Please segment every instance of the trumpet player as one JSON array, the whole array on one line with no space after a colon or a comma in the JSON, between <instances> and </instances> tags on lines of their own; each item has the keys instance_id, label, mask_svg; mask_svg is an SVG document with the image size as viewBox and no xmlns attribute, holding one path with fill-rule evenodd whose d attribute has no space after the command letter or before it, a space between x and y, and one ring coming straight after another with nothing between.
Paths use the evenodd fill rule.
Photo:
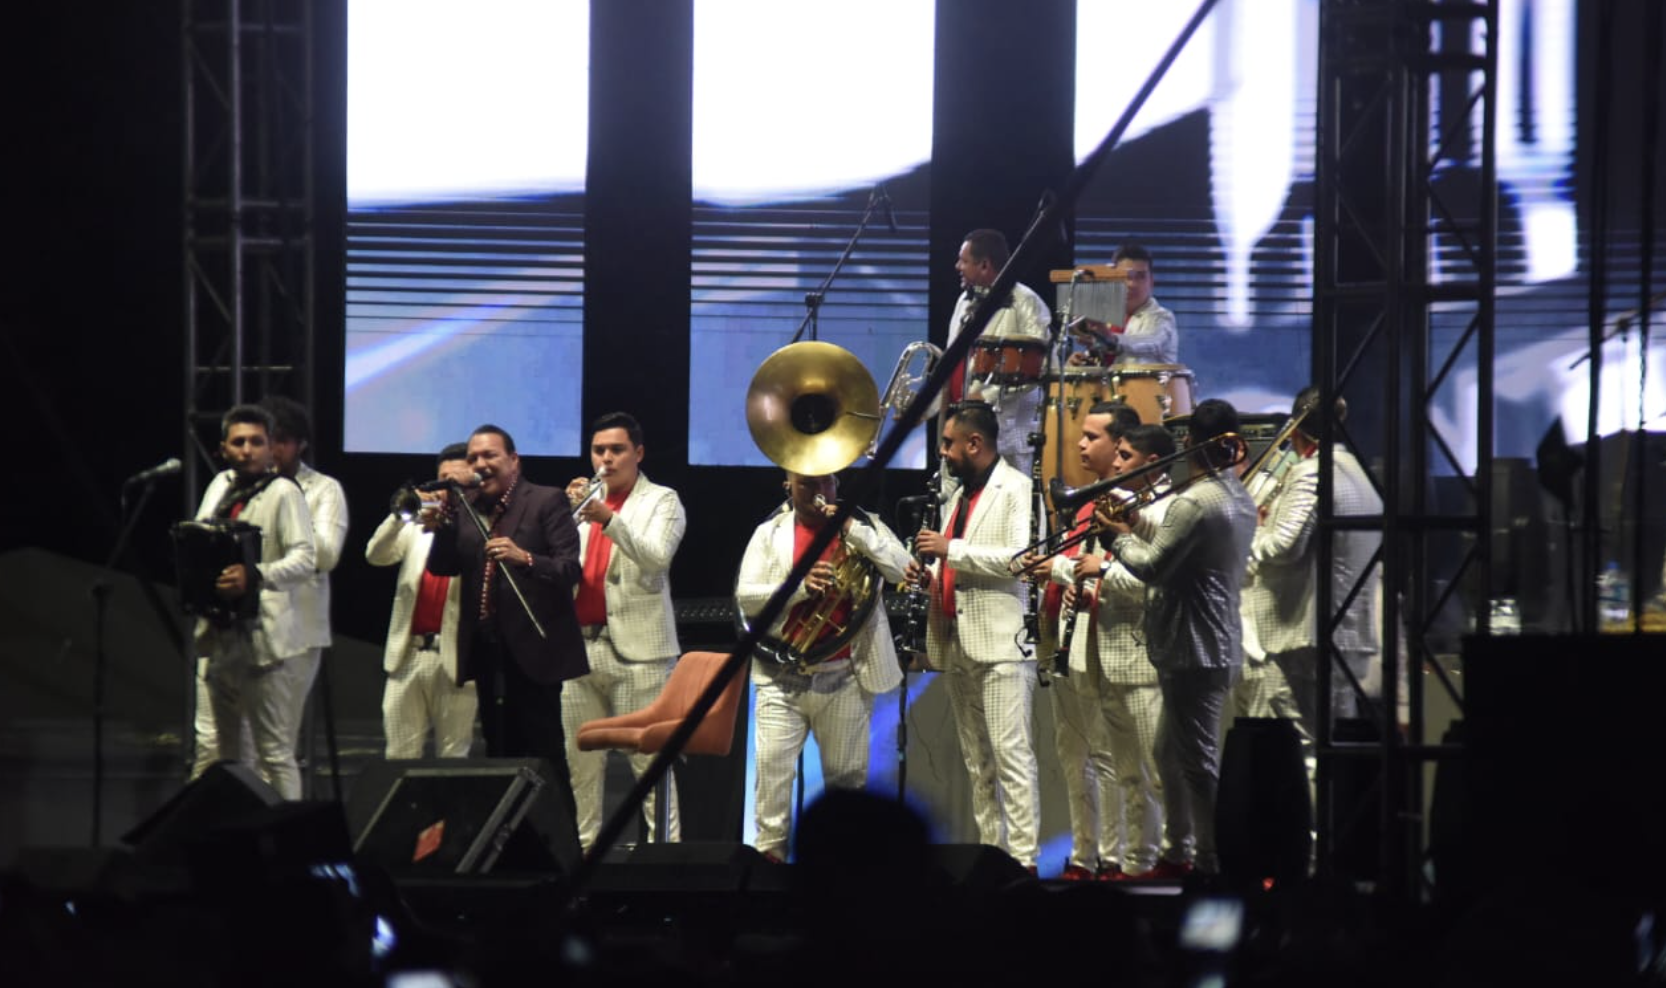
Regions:
<instances>
[{"instance_id":1,"label":"trumpet player","mask_svg":"<svg viewBox=\"0 0 1666 988\"><path fill-rule=\"evenodd\" d=\"M652 482L640 471L645 454L643 428L631 414L615 412L600 417L592 424L589 449L594 478L575 478L565 489L578 523L583 576L577 587L574 604L589 660L590 673L564 683L562 708L568 761L571 767L581 845L587 853L601 828L606 751L580 752L577 747L578 727L589 720L628 713L648 706L660 693L680 652L667 572L686 530L686 513L676 491ZM667 840L677 840L680 833L675 784L668 785ZM651 840L657 838L657 794L651 792L643 807ZM630 757L632 771L639 777L653 759L647 754Z\"/></svg>"},{"instance_id":2,"label":"trumpet player","mask_svg":"<svg viewBox=\"0 0 1666 988\"><path fill-rule=\"evenodd\" d=\"M791 821L790 802L797 758L811 732L820 748L823 777L828 788L864 789L869 763L869 728L875 697L896 688L902 678L884 604L878 604L845 646L803 672L757 659L751 665L755 692L754 723L756 731L755 845L770 861L784 861ZM736 603L748 617L759 612L836 509L838 482L835 476L809 476L788 472L785 483L789 502L756 529L746 549L736 586ZM879 520L857 510L808 574L788 611L770 631L771 636L785 640L829 594L840 594L834 561L842 553L854 553L870 561L886 580L900 584L911 558L900 540ZM851 602L835 602L829 626L850 618Z\"/></svg>"},{"instance_id":3,"label":"trumpet player","mask_svg":"<svg viewBox=\"0 0 1666 988\"><path fill-rule=\"evenodd\" d=\"M475 683L459 681L457 638L460 608L459 580L429 573L425 567L433 537L417 519L409 519L392 510L371 537L366 548L366 561L375 566L400 566L384 654L385 683L382 705L387 759L419 759L429 730L433 730L435 755L445 758L469 756L478 706ZM474 476L467 464L467 444L455 443L438 453L437 479L468 484ZM449 495L444 490L432 493L437 505Z\"/></svg>"},{"instance_id":4,"label":"trumpet player","mask_svg":"<svg viewBox=\"0 0 1666 988\"><path fill-rule=\"evenodd\" d=\"M981 842L1002 848L1035 874L1039 823L1038 772L1031 717L1038 672L1033 647L1024 644L1025 588L1008 563L1027 546L1031 524L1031 481L1005 461L998 451L1000 427L993 408L982 402L968 402L951 409L942 428L940 454L945 469L960 482L945 506L947 522L944 532L921 530L915 548L928 567L911 560L908 577L931 590L928 624L928 653L934 667L944 674L960 747L971 781L972 806Z\"/></svg>"},{"instance_id":5,"label":"trumpet player","mask_svg":"<svg viewBox=\"0 0 1666 988\"><path fill-rule=\"evenodd\" d=\"M1163 704L1154 751L1163 789L1169 845L1158 877L1179 876L1193 869L1209 875L1219 871L1214 832L1220 720L1242 660L1242 625L1239 610L1244 563L1256 525L1256 508L1222 451L1224 446L1239 454L1237 410L1224 401L1213 399L1200 403L1192 416L1188 442L1193 477L1184 491L1171 498L1161 525L1147 535L1137 534L1129 519L1097 515L1104 527L1116 533L1110 555L1150 588L1142 626L1148 657L1156 671Z\"/></svg>"}]
</instances>

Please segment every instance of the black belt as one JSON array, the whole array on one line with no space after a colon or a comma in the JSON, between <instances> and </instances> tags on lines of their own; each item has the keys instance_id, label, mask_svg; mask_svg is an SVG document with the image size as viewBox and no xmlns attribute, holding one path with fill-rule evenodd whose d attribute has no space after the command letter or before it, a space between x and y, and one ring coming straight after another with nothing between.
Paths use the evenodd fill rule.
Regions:
<instances>
[{"instance_id":1,"label":"black belt","mask_svg":"<svg viewBox=\"0 0 1666 988\"><path fill-rule=\"evenodd\" d=\"M425 633L412 636L417 651L435 651L439 650L438 639L437 633Z\"/></svg>"}]
</instances>

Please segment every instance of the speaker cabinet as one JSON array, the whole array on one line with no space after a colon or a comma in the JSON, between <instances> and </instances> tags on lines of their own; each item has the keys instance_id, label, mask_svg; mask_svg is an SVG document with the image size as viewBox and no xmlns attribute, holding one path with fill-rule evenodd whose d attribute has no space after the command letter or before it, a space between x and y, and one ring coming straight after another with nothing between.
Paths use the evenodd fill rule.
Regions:
<instances>
[{"instance_id":1,"label":"speaker cabinet","mask_svg":"<svg viewBox=\"0 0 1666 988\"><path fill-rule=\"evenodd\" d=\"M496 871L539 873L571 871L580 856L570 794L555 793L556 776L542 759L430 759L376 762L367 767L356 782L347 808L356 857L399 876L478 875Z\"/></svg>"},{"instance_id":2,"label":"speaker cabinet","mask_svg":"<svg viewBox=\"0 0 1666 988\"><path fill-rule=\"evenodd\" d=\"M1251 885L1271 876L1282 884L1298 882L1306 878L1311 845L1312 807L1300 739L1294 724L1287 719L1238 717L1228 732L1223 748L1216 813L1217 844L1222 870L1232 881Z\"/></svg>"},{"instance_id":3,"label":"speaker cabinet","mask_svg":"<svg viewBox=\"0 0 1666 988\"><path fill-rule=\"evenodd\" d=\"M188 848L211 830L236 823L283 802L282 797L246 766L232 762L221 762L210 766L202 775L189 783L151 815L123 836L122 840L133 848L139 861L151 865L186 865Z\"/></svg>"}]
</instances>

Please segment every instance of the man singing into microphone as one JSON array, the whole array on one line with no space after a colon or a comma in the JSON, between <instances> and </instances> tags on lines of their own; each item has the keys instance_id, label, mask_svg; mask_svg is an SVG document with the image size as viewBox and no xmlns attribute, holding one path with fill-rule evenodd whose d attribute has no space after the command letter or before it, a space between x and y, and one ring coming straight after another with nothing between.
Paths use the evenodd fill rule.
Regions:
<instances>
[{"instance_id":1,"label":"man singing into microphone","mask_svg":"<svg viewBox=\"0 0 1666 988\"><path fill-rule=\"evenodd\" d=\"M686 513L675 490L651 482L639 469L645 453L642 426L630 414L615 412L601 416L591 427L590 455L597 479L575 478L565 492L577 511L583 574L574 605L584 638L591 672L563 685L564 727L577 807L580 842L587 853L601 829L606 751L580 752L576 745L578 727L590 720L633 712L651 704L666 683L680 651L668 578L669 567L686 529ZM675 782L669 784L668 840L679 839ZM650 793L643 807L651 840L656 836L656 795ZM630 756L632 772L639 777L653 760L651 754ZM601 492L590 498L592 482L603 484Z\"/></svg>"},{"instance_id":2,"label":"man singing into microphone","mask_svg":"<svg viewBox=\"0 0 1666 988\"><path fill-rule=\"evenodd\" d=\"M469 437L467 464L482 479L471 501L488 531L485 537L462 505L452 505L426 523L435 536L426 568L436 576L462 576L462 612L457 646L461 680L476 682L488 755L495 757L530 756L545 759L554 775L553 791L566 808L560 819L574 820L573 793L566 759L561 706L562 682L584 675L589 668L573 606L573 591L581 577L577 532L564 491L524 481L513 438L499 426L482 425ZM576 832L558 837L559 844L577 847Z\"/></svg>"}]
</instances>

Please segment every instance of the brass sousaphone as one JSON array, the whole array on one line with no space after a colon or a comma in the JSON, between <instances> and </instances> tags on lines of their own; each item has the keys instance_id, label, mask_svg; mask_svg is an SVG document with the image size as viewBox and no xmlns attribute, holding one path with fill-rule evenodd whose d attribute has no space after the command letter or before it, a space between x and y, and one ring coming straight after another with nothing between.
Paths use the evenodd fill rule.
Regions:
<instances>
[{"instance_id":1,"label":"brass sousaphone","mask_svg":"<svg viewBox=\"0 0 1666 988\"><path fill-rule=\"evenodd\" d=\"M868 450L881 425L881 407L875 380L851 352L830 343L810 341L791 344L776 351L756 371L747 392L746 417L755 444L770 461L793 474L824 476L846 468ZM870 561L840 544L831 560L835 570L833 586L817 600L787 640L764 635L755 653L763 660L802 673L837 654L852 640L880 599L884 580ZM737 623L746 631L746 616L737 608ZM848 614L841 619L838 614L848 602Z\"/></svg>"}]
</instances>

